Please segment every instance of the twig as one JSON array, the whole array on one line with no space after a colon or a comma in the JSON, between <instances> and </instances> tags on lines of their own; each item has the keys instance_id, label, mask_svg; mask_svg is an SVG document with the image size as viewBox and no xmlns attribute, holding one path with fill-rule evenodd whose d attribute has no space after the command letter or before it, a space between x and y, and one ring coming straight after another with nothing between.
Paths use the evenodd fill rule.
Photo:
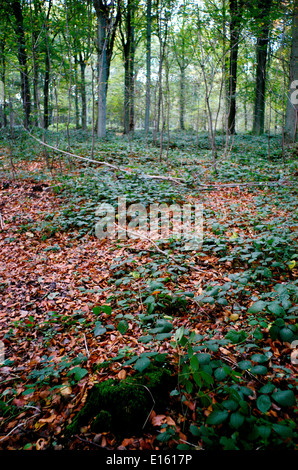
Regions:
<instances>
[{"instance_id":1,"label":"twig","mask_svg":"<svg viewBox=\"0 0 298 470\"><path fill-rule=\"evenodd\" d=\"M98 444L89 440L81 438L80 436L76 434L75 437L81 441L86 443L89 444L93 445L101 449L103 449L101 448L103 447Z\"/></svg>"},{"instance_id":2,"label":"twig","mask_svg":"<svg viewBox=\"0 0 298 470\"><path fill-rule=\"evenodd\" d=\"M2 230L4 230L4 225L3 218L1 212L0 213L0 225Z\"/></svg>"},{"instance_id":3,"label":"twig","mask_svg":"<svg viewBox=\"0 0 298 470\"><path fill-rule=\"evenodd\" d=\"M129 174L132 174L132 172L106 162L102 161L95 160L90 158L80 156L67 151L62 150L48 144L39 139L33 135L29 131L25 129L25 130L31 137L42 145L47 147L57 152L59 152L71 157L83 160L92 163L99 165L104 165L114 170L122 172ZM152 175L144 174L140 174L139 177L147 179L156 179L160 180L171 181L181 185L186 184L181 178L175 178L170 176Z\"/></svg>"},{"instance_id":4,"label":"twig","mask_svg":"<svg viewBox=\"0 0 298 470\"><path fill-rule=\"evenodd\" d=\"M90 352L89 352L86 339L86 335L84 333L83 337L84 335L84 340L86 352L88 357L90 356Z\"/></svg>"},{"instance_id":5,"label":"twig","mask_svg":"<svg viewBox=\"0 0 298 470\"><path fill-rule=\"evenodd\" d=\"M158 252L167 257L171 259L176 263L178 267L181 267L179 263L176 258L172 255L160 249L156 243L150 238L144 235L141 235L138 231L137 235L141 238L148 241L153 244L156 248ZM114 223L115 226L120 229L136 235L136 231L133 231L120 226L118 224ZM191 268L199 272L204 273L206 273L204 271L194 266L191 266Z\"/></svg>"},{"instance_id":6,"label":"twig","mask_svg":"<svg viewBox=\"0 0 298 470\"><path fill-rule=\"evenodd\" d=\"M28 420L33 418L39 415L40 413L40 409L39 412L28 418L24 421L25 422L20 423L14 427L11 431L0 439L0 442L4 440L10 435L18 428L26 425L26 424ZM35 408L34 406L33 408Z\"/></svg>"}]
</instances>

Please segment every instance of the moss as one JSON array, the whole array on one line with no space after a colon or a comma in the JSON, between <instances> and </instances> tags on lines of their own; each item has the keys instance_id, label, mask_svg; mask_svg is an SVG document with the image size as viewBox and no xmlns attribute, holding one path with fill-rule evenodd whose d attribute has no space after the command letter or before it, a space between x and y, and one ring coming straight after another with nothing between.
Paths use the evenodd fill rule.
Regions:
<instances>
[{"instance_id":1,"label":"moss","mask_svg":"<svg viewBox=\"0 0 298 470\"><path fill-rule=\"evenodd\" d=\"M8 404L3 401L0 401L0 416L5 417L12 415L15 411L16 409L17 408L13 405Z\"/></svg>"},{"instance_id":2,"label":"moss","mask_svg":"<svg viewBox=\"0 0 298 470\"><path fill-rule=\"evenodd\" d=\"M91 423L91 429L97 432L111 431L118 436L128 435L128 433L134 434L142 430L142 428L154 404L155 408L159 406L166 406L168 401L168 393L172 384L172 378L170 372L162 368L155 368L142 375L136 375L121 381L110 379L95 385L89 392L85 405L67 428L66 434L73 434L78 432L80 427Z\"/></svg>"},{"instance_id":3,"label":"moss","mask_svg":"<svg viewBox=\"0 0 298 470\"><path fill-rule=\"evenodd\" d=\"M91 430L95 432L104 432L110 429L111 428L112 420L112 414L105 410L101 410L97 416L95 418L91 425Z\"/></svg>"}]
</instances>

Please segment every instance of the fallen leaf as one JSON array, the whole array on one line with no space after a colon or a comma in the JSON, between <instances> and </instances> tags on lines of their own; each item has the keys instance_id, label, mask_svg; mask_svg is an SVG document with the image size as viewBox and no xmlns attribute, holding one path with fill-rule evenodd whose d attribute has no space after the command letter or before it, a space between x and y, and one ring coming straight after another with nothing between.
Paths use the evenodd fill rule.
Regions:
<instances>
[{"instance_id":1,"label":"fallen leaf","mask_svg":"<svg viewBox=\"0 0 298 470\"><path fill-rule=\"evenodd\" d=\"M165 422L166 418L166 416L164 415L155 415L157 416L153 417L152 421L152 425L155 426L160 426Z\"/></svg>"},{"instance_id":2,"label":"fallen leaf","mask_svg":"<svg viewBox=\"0 0 298 470\"><path fill-rule=\"evenodd\" d=\"M119 380L124 380L126 378L127 374L126 370L122 369L118 374L117 377L118 375Z\"/></svg>"}]
</instances>

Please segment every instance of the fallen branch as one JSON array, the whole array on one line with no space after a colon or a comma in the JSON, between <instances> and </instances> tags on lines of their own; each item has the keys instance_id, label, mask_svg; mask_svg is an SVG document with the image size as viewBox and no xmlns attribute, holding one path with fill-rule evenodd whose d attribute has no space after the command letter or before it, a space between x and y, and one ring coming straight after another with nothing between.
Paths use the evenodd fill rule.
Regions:
<instances>
[{"instance_id":1,"label":"fallen branch","mask_svg":"<svg viewBox=\"0 0 298 470\"><path fill-rule=\"evenodd\" d=\"M264 185L271 186L296 186L297 182L292 182L288 180L275 180L277 181L273 181L267 182L269 181L258 182L236 183L223 184L214 186L213 185L209 185L209 186L205 185L199 189L203 190L219 190L231 187L252 186L260 186Z\"/></svg>"},{"instance_id":2,"label":"fallen branch","mask_svg":"<svg viewBox=\"0 0 298 470\"><path fill-rule=\"evenodd\" d=\"M131 233L142 239L148 241L156 247L157 251L168 258L172 259L177 265L179 267L181 267L178 260L172 255L160 249L156 243L150 238L145 235L142 235L141 233L134 231L128 229L120 226L118 224L114 223L115 227L118 228L123 231L128 231L126 232ZM205 271L202 270L194 266L191 266L191 268L197 271L205 274Z\"/></svg>"},{"instance_id":3,"label":"fallen branch","mask_svg":"<svg viewBox=\"0 0 298 470\"><path fill-rule=\"evenodd\" d=\"M106 166L111 169L114 170L126 173L127 174L132 174L132 172L119 167L108 163L103 161L100 161L85 157L66 151L59 149L44 142L33 135L27 130L26 131L31 137L42 145L53 150L74 158L83 160L88 162ZM140 174L139 177L147 179L154 179L167 181L171 181L177 184L186 184L185 181L180 178L175 178L170 176L152 175L144 174Z\"/></svg>"}]
</instances>

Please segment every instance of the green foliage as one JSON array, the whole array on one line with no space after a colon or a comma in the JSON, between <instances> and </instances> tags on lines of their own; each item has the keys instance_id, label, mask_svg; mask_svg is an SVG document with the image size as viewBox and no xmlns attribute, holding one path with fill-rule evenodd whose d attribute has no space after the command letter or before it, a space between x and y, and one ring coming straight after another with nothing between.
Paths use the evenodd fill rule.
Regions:
<instances>
[{"instance_id":1,"label":"green foliage","mask_svg":"<svg viewBox=\"0 0 298 470\"><path fill-rule=\"evenodd\" d=\"M120 381L109 379L93 386L88 395L85 405L68 426L67 433L71 434L79 432L80 427L89 423L90 421L92 429L98 432L111 431L118 437L129 435L141 430L155 402L157 409L167 401L167 392L172 382L170 371L162 368L152 369L146 372L146 376L140 375ZM143 372L141 368L139 372Z\"/></svg>"}]
</instances>

